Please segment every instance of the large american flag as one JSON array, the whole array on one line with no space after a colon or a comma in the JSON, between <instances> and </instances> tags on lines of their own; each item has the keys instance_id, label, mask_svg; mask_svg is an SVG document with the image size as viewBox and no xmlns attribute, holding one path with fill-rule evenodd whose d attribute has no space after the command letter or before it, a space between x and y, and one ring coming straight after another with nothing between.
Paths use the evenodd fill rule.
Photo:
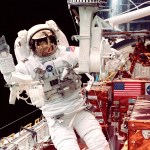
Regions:
<instances>
[{"instance_id":1,"label":"large american flag","mask_svg":"<svg viewBox=\"0 0 150 150\"><path fill-rule=\"evenodd\" d=\"M143 94L143 88L145 89L143 85L145 83L139 82L114 82L113 86L114 96L138 96Z\"/></svg>"}]
</instances>

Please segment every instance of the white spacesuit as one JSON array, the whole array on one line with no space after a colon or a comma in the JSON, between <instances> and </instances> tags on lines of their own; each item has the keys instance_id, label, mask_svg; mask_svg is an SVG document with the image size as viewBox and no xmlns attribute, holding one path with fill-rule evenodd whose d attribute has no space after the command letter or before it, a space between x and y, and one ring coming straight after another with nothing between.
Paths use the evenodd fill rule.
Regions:
<instances>
[{"instance_id":1,"label":"white spacesuit","mask_svg":"<svg viewBox=\"0 0 150 150\"><path fill-rule=\"evenodd\" d=\"M76 74L74 70L78 63L78 47L73 49L67 45L67 40L56 40L66 38L62 32L59 28L55 29L51 25L51 21L44 24L39 24L34 26L27 31L23 30L25 36L20 35L15 42L15 52L17 56L18 63L15 68L15 72L26 75L31 75L33 81L44 81L43 91L44 89L44 103L34 104L41 109L43 114L46 119L48 123L50 134L53 142L57 150L80 150L74 129L78 134L83 139L90 150L109 150L109 145L106 139L98 122L95 118L90 112L85 109L85 99L81 92L81 79L80 75ZM22 47L24 46L28 53L23 53ZM63 42L65 46L63 46L58 42ZM56 30L62 33L56 34ZM21 53L17 51L21 48ZM38 91L36 94L39 95ZM3 74L4 76L7 74Z\"/></svg>"}]
</instances>

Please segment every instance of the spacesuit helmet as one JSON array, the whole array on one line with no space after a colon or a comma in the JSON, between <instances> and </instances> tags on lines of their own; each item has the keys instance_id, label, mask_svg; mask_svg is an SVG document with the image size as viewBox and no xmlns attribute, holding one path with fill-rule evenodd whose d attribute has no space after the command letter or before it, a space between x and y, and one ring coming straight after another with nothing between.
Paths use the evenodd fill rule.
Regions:
<instances>
[{"instance_id":1,"label":"spacesuit helmet","mask_svg":"<svg viewBox=\"0 0 150 150\"><path fill-rule=\"evenodd\" d=\"M36 55L40 57L46 57L51 55L55 53L57 48L57 39L55 33L53 31L48 25L44 24L39 24L34 26L28 30L27 42L29 46L29 47L33 52Z\"/></svg>"}]
</instances>

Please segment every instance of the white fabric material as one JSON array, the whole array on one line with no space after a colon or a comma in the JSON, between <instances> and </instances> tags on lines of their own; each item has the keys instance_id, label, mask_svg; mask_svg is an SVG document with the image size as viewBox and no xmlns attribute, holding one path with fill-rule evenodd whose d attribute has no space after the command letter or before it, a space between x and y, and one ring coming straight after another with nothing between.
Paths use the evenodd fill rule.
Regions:
<instances>
[{"instance_id":1,"label":"white fabric material","mask_svg":"<svg viewBox=\"0 0 150 150\"><path fill-rule=\"evenodd\" d=\"M69 116L66 116L62 117L63 122L61 123L52 119L47 118L47 115L46 117L48 121L49 130L51 135L52 140L57 149L58 150L80 150L79 146L78 145L76 136L74 132L74 128L75 129L79 136L84 139L85 142L89 149L90 150L110 150L109 146L98 122L95 118L90 112L83 110L76 114L73 114ZM70 121L71 121L73 117L74 117L73 124L72 123L72 127L69 127ZM75 115L76 115L75 118L74 116Z\"/></svg>"},{"instance_id":2,"label":"white fabric material","mask_svg":"<svg viewBox=\"0 0 150 150\"><path fill-rule=\"evenodd\" d=\"M45 105L40 109L42 110L44 115L49 114L49 116L51 116L62 113L68 113L69 111L71 112L76 109L82 104L84 104L85 100L82 99L82 95L80 93L79 95L80 89L80 88L78 89L73 91L68 97L66 95L65 97L65 101L61 94L54 94L50 96L48 100L45 101ZM31 56L27 59L30 60L25 62L25 63L20 62L16 67L16 70L19 72L27 74L31 74L32 78L33 78L36 80L38 79L36 74L35 73L35 68L39 68L44 69L44 65L46 62L42 59L38 60L38 57ZM66 47L60 46L59 46L57 51L56 52L52 57L46 58L47 62L51 59L55 57L56 58L62 58L63 60L63 56L69 55L70 53L74 53L72 52L66 51ZM43 85L48 87L44 87L45 91L52 90L52 88L49 83L52 79L56 79L56 77L53 77L50 72L48 76L46 73L45 79L48 84ZM76 55L72 56L72 60L73 64L77 64ZM40 62L41 60L41 64ZM75 61L76 63L74 63Z\"/></svg>"},{"instance_id":3,"label":"white fabric material","mask_svg":"<svg viewBox=\"0 0 150 150\"><path fill-rule=\"evenodd\" d=\"M67 46L65 47L69 46L68 40L67 39L64 33L59 29L60 30L55 33L58 41L58 45Z\"/></svg>"},{"instance_id":4,"label":"white fabric material","mask_svg":"<svg viewBox=\"0 0 150 150\"><path fill-rule=\"evenodd\" d=\"M80 90L80 86L79 88L78 86L76 90L72 90L68 94L64 95L57 93L50 95L48 99L46 101L45 99L45 104L44 106L40 108L48 123L50 130L50 131L54 144L57 148L57 150L80 150L80 149L77 142L75 132L74 134L73 127L74 127L78 133L86 142L89 147L90 150L109 150L107 141L106 140L103 134L99 124L94 117L89 112L85 111L81 111L76 114L71 113L79 109L85 104L85 100L82 95L83 94L79 94ZM66 51L66 47L60 46L59 46L56 52L53 56L44 58L42 59L35 56L30 56L27 61L23 62L25 63L20 62L16 67L16 71L27 74L31 74L34 80L38 79L37 75L35 72L35 68L39 67L39 68L43 69L43 65L47 62L51 60L56 60L60 58L63 59L64 56L66 61L70 53L73 54L73 52L71 51ZM51 80L56 78L55 74L51 74L53 73L48 71L44 74L44 76L45 81L50 84L48 85L47 83L46 93L49 88L49 91L55 90L54 87L56 86L51 86L50 83ZM68 115L63 117L62 119L65 120L61 123L57 123L54 119L51 119L53 116L61 114L65 114L67 113L72 115ZM71 65L76 65L77 61L78 60L77 55L72 55L72 60L67 63L69 63L73 64ZM72 127L69 127L70 121L72 125ZM74 72L71 76L75 76Z\"/></svg>"},{"instance_id":5,"label":"white fabric material","mask_svg":"<svg viewBox=\"0 0 150 150\"><path fill-rule=\"evenodd\" d=\"M28 34L27 30L22 30L18 32L18 36L15 41L14 46L14 50L16 58L18 62L23 60L27 58L29 56L30 52L30 51L27 46L27 32Z\"/></svg>"}]
</instances>

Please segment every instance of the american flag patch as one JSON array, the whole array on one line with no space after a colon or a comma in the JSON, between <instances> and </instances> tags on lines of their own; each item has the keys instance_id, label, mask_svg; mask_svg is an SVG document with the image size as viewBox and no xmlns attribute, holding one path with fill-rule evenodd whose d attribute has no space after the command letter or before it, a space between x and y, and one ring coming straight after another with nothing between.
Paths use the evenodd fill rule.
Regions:
<instances>
[{"instance_id":1,"label":"american flag patch","mask_svg":"<svg viewBox=\"0 0 150 150\"><path fill-rule=\"evenodd\" d=\"M66 51L70 51L74 52L75 50L75 46L68 46L70 47L66 47Z\"/></svg>"},{"instance_id":2,"label":"american flag patch","mask_svg":"<svg viewBox=\"0 0 150 150\"><path fill-rule=\"evenodd\" d=\"M143 83L139 82L114 82L113 88L114 94L114 96L138 96L142 94L143 94L143 90L144 86L143 88Z\"/></svg>"}]
</instances>

